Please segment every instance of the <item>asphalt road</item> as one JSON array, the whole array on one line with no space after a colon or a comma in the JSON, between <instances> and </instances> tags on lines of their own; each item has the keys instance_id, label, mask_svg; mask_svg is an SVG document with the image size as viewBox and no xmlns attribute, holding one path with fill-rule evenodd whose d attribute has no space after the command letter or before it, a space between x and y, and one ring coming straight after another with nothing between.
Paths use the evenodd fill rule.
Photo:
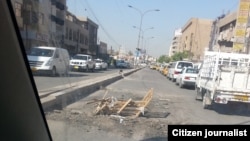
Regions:
<instances>
[{"instance_id":1,"label":"asphalt road","mask_svg":"<svg viewBox=\"0 0 250 141\"><path fill-rule=\"evenodd\" d=\"M46 91L55 87L62 85L69 85L72 83L78 82L81 81L98 77L115 73L118 73L119 69L111 68L107 70L97 70L94 72L69 72L69 75L67 76L62 76L52 77L44 75L34 75L34 77L33 77L35 81L38 91Z\"/></svg>"},{"instance_id":2,"label":"asphalt road","mask_svg":"<svg viewBox=\"0 0 250 141\"><path fill-rule=\"evenodd\" d=\"M108 141L112 140L131 141L148 141L156 137L160 140L166 140L167 132L166 125L173 124L245 124L249 124L250 111L247 107L240 105L217 105L215 109L209 110L202 108L202 102L195 100L195 90L191 88L180 88L157 71L148 68L144 68L104 88L109 91L105 97L115 97L118 99L127 99L131 98L135 100L141 99L151 87L154 91L153 98L147 108L148 117L144 118L140 117L131 127L127 126L122 126L111 124L106 124L104 118L92 117L87 118L88 113L94 110L95 106L87 106L86 103L94 99L102 98L106 94L104 90L99 90L76 102L57 112L50 113L47 118L52 135L55 140L97 140ZM72 115L72 110L79 111L79 113L75 112ZM71 111L71 114L64 114L68 111ZM143 121L141 125L139 121ZM155 126L152 124L160 124ZM128 130L121 130L125 128ZM70 123L76 123L74 125Z\"/></svg>"}]
</instances>

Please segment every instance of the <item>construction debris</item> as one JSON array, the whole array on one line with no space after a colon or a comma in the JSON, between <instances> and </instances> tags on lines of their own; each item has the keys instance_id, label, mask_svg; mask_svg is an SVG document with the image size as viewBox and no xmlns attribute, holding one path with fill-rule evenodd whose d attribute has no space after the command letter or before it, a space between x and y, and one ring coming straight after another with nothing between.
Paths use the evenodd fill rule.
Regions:
<instances>
[{"instance_id":1,"label":"construction debris","mask_svg":"<svg viewBox=\"0 0 250 141\"><path fill-rule=\"evenodd\" d=\"M88 102L91 103L98 102L97 106L94 112L94 114L112 115L113 116L115 115L123 117L135 118L139 116L141 113L143 116L145 107L148 105L152 98L153 94L153 88L151 88L143 98L141 101L135 101L131 98L127 100L117 100L117 99L113 97L105 98L106 94L107 96L107 90L103 98L100 100L95 99L93 102Z\"/></svg>"}]
</instances>

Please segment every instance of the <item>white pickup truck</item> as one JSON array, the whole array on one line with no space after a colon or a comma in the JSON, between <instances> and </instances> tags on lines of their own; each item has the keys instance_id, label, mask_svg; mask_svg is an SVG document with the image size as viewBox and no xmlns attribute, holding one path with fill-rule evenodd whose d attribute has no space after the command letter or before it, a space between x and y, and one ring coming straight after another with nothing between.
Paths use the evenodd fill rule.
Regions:
<instances>
[{"instance_id":1,"label":"white pickup truck","mask_svg":"<svg viewBox=\"0 0 250 141\"><path fill-rule=\"evenodd\" d=\"M197 94L196 99L201 99L202 101L203 108L212 108L213 103L226 104L230 102L250 103L250 54L228 53L219 52L205 51L204 59L197 78L196 82L196 86Z\"/></svg>"},{"instance_id":2,"label":"white pickup truck","mask_svg":"<svg viewBox=\"0 0 250 141\"><path fill-rule=\"evenodd\" d=\"M70 70L73 71L87 71L91 70L93 73L95 69L95 61L92 57L91 55L81 54L77 54L73 56L70 61Z\"/></svg>"}]
</instances>

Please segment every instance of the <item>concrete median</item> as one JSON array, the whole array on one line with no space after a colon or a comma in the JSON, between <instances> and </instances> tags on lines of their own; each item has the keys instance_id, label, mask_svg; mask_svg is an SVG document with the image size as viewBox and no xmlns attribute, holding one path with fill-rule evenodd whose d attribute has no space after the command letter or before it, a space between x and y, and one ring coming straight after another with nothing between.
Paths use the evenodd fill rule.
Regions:
<instances>
[{"instance_id":1,"label":"concrete median","mask_svg":"<svg viewBox=\"0 0 250 141\"><path fill-rule=\"evenodd\" d=\"M95 78L71 84L70 86L59 86L46 92L40 93L39 94L44 111L49 111L55 109L61 109L70 104L83 98L96 91L101 89L114 82L121 79L126 76L131 74L141 69L139 68L140 69L119 70L119 72L117 73L112 74Z\"/></svg>"}]
</instances>

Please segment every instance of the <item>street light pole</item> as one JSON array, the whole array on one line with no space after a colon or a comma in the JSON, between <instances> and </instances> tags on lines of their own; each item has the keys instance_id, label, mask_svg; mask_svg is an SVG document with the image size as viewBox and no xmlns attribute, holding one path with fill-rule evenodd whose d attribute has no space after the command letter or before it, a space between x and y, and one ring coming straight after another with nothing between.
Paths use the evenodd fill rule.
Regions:
<instances>
[{"instance_id":1,"label":"street light pole","mask_svg":"<svg viewBox=\"0 0 250 141\"><path fill-rule=\"evenodd\" d=\"M143 47L144 45L143 41L144 43L144 35L146 31L150 29L154 29L154 27L149 27L151 28L147 28L143 30L141 28L141 33L142 31L141 36L141 41L142 45L141 43L141 48L144 49ZM138 27L134 26L132 27L136 28L140 30Z\"/></svg>"},{"instance_id":2,"label":"street light pole","mask_svg":"<svg viewBox=\"0 0 250 141\"><path fill-rule=\"evenodd\" d=\"M144 49L146 49L146 41L150 40L148 39L153 39L155 37L151 36L153 37L148 37L146 40L145 38Z\"/></svg>"},{"instance_id":3,"label":"street light pole","mask_svg":"<svg viewBox=\"0 0 250 141\"><path fill-rule=\"evenodd\" d=\"M136 51L137 49L139 52L140 46L140 41L141 31L143 18L145 14L150 12L157 11L161 11L158 9L153 9L142 12L142 11L130 5L127 6L130 8L132 8L139 12L140 16L140 21L139 30L138 39ZM137 55L136 58L138 57ZM135 66L135 63L134 64Z\"/></svg>"},{"instance_id":4,"label":"street light pole","mask_svg":"<svg viewBox=\"0 0 250 141\"><path fill-rule=\"evenodd\" d=\"M155 37L151 36L153 37L149 37L145 40L144 47L145 52L144 57L144 62L147 62L146 56L147 56L146 41L148 41L149 39L153 39Z\"/></svg>"}]
</instances>

